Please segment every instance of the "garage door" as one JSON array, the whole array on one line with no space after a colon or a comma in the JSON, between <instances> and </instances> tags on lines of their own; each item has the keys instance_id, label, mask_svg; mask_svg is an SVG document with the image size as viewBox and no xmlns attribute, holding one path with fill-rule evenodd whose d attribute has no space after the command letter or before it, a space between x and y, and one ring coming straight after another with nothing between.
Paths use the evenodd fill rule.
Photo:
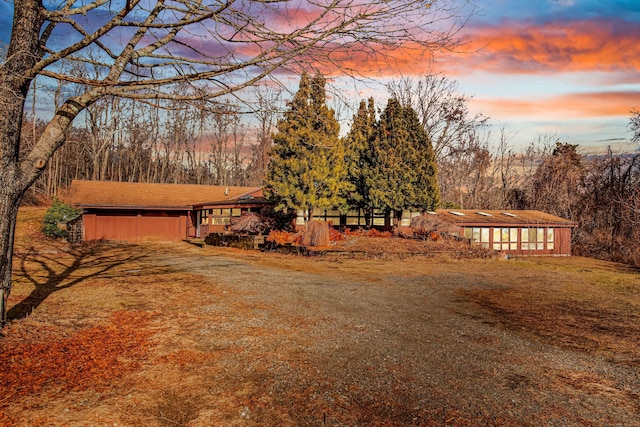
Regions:
<instances>
[{"instance_id":1,"label":"garage door","mask_svg":"<svg viewBox=\"0 0 640 427\"><path fill-rule=\"evenodd\" d=\"M99 239L133 241L174 241L181 240L185 232L181 230L180 221L180 217L179 213L171 214L162 213L157 215L147 214L139 216L129 215L113 215L99 214L95 216L94 233L86 228L92 227L89 221L85 221L86 238L90 239L92 238Z\"/></svg>"},{"instance_id":2,"label":"garage door","mask_svg":"<svg viewBox=\"0 0 640 427\"><path fill-rule=\"evenodd\" d=\"M138 236L139 240L151 241L175 241L181 239L180 220L179 216L140 216L139 221Z\"/></svg>"}]
</instances>

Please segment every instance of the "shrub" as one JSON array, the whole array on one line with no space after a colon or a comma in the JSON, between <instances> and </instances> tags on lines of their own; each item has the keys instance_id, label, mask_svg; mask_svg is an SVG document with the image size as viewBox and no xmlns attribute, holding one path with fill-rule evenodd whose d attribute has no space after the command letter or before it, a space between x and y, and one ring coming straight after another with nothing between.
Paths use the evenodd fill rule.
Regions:
<instances>
[{"instance_id":1,"label":"shrub","mask_svg":"<svg viewBox=\"0 0 640 427\"><path fill-rule=\"evenodd\" d=\"M261 210L260 214L261 220L267 224L267 231L273 230L292 232L295 231L295 221L298 214L294 211L280 211L270 207L266 207Z\"/></svg>"},{"instance_id":2,"label":"shrub","mask_svg":"<svg viewBox=\"0 0 640 427\"><path fill-rule=\"evenodd\" d=\"M271 242L277 245L295 244L299 243L299 239L300 235L291 232L275 230L272 230L266 238L266 241Z\"/></svg>"},{"instance_id":3,"label":"shrub","mask_svg":"<svg viewBox=\"0 0 640 427\"><path fill-rule=\"evenodd\" d=\"M70 220L79 215L81 211L54 198L52 205L46 212L44 216L42 232L48 237L53 238L67 238L67 230L59 227L59 223L65 223Z\"/></svg>"},{"instance_id":4,"label":"shrub","mask_svg":"<svg viewBox=\"0 0 640 427\"><path fill-rule=\"evenodd\" d=\"M238 218L232 218L230 230L236 233L261 234L268 230L268 225L258 214L251 212L245 212Z\"/></svg>"},{"instance_id":5,"label":"shrub","mask_svg":"<svg viewBox=\"0 0 640 427\"><path fill-rule=\"evenodd\" d=\"M295 231L295 225L296 212L285 212L277 211L270 207L268 208L263 208L259 214L248 212L243 213L240 218L232 218L230 230L237 233L260 234L268 234L272 231Z\"/></svg>"},{"instance_id":6,"label":"shrub","mask_svg":"<svg viewBox=\"0 0 640 427\"><path fill-rule=\"evenodd\" d=\"M436 240L440 240L442 233L451 232L451 224L444 221L438 215L424 214L420 216L412 218L410 226L413 230L414 236L424 239Z\"/></svg>"}]
</instances>

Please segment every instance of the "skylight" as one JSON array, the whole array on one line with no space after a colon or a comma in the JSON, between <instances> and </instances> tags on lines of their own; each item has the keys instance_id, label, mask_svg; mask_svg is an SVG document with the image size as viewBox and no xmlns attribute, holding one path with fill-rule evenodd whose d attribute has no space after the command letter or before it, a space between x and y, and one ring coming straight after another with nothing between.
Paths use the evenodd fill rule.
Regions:
<instances>
[{"instance_id":1,"label":"skylight","mask_svg":"<svg viewBox=\"0 0 640 427\"><path fill-rule=\"evenodd\" d=\"M510 217L517 217L517 215L509 212L502 212L502 214Z\"/></svg>"},{"instance_id":2,"label":"skylight","mask_svg":"<svg viewBox=\"0 0 640 427\"><path fill-rule=\"evenodd\" d=\"M480 215L490 217L494 215L485 212L479 211L477 212L476 213Z\"/></svg>"},{"instance_id":3,"label":"skylight","mask_svg":"<svg viewBox=\"0 0 640 427\"><path fill-rule=\"evenodd\" d=\"M465 216L466 214L460 212L454 211L449 211L449 213L457 216Z\"/></svg>"}]
</instances>

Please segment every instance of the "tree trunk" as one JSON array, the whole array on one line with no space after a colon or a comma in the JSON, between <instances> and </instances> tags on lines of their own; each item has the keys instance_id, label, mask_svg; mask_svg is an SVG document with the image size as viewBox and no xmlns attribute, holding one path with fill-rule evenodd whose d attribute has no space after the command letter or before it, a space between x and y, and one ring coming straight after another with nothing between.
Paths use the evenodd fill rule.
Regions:
<instances>
[{"instance_id":1,"label":"tree trunk","mask_svg":"<svg viewBox=\"0 0 640 427\"><path fill-rule=\"evenodd\" d=\"M0 286L2 293L0 308L0 326L4 326L6 319L7 302L11 289L11 273L14 236L19 204L25 192L43 172L54 153L63 144L66 131L77 114L101 96L101 92L96 90L68 100L60 107L39 138L28 153L20 153L20 141L24 105L29 88L34 77L33 69L42 52L38 46L40 30L43 21L41 3L37 0L24 0L14 4L14 18L12 34L6 61L0 69L0 100L0 184Z\"/></svg>"},{"instance_id":2,"label":"tree trunk","mask_svg":"<svg viewBox=\"0 0 640 427\"><path fill-rule=\"evenodd\" d=\"M403 210L395 210L393 211L394 215L394 221L393 228L397 234L398 232L399 234L402 218Z\"/></svg>"},{"instance_id":3,"label":"tree trunk","mask_svg":"<svg viewBox=\"0 0 640 427\"><path fill-rule=\"evenodd\" d=\"M29 88L34 76L30 71L37 60L39 30L43 21L40 3L36 0L25 0L14 4L14 17L12 34L5 62L0 69L0 100L0 170L0 285L2 292L0 307L0 328L6 323L7 302L11 289L11 276L14 236L18 207L25 191L32 183L22 171L20 159L20 138L24 105ZM47 164L38 162L37 166L41 171Z\"/></svg>"},{"instance_id":4,"label":"tree trunk","mask_svg":"<svg viewBox=\"0 0 640 427\"><path fill-rule=\"evenodd\" d=\"M0 328L6 324L7 320L8 299L11 291L12 280L11 282L13 248L18 208L24 192L19 185L11 185L12 179L7 170L0 170L0 180L3 184L0 188L0 276L2 291L2 296L0 302Z\"/></svg>"}]
</instances>

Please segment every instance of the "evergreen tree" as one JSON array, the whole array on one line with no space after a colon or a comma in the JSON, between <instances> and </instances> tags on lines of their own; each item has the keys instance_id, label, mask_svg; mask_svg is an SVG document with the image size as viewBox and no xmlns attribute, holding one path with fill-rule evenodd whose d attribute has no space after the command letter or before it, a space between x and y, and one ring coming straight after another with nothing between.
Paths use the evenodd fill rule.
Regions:
<instances>
[{"instance_id":1,"label":"evergreen tree","mask_svg":"<svg viewBox=\"0 0 640 427\"><path fill-rule=\"evenodd\" d=\"M288 104L288 108L283 117L277 124L277 131L273 139L273 150L265 184L265 193L271 199L277 201L280 208L291 208L306 211L306 220L313 220L313 209L346 209L346 201L344 196L350 187L344 161L344 148L339 135L339 124L332 110L326 105L324 77L318 73L311 80L305 71L301 77L299 90Z\"/></svg>"},{"instance_id":2,"label":"evergreen tree","mask_svg":"<svg viewBox=\"0 0 640 427\"><path fill-rule=\"evenodd\" d=\"M354 116L351 128L348 134L345 138L345 160L348 173L348 180L354 189L345 196L350 209L363 209L367 218L371 217L372 206L369 192L368 179L371 164L369 153L370 143L375 134L376 124L376 115L374 101L372 97L367 102L361 101L357 112Z\"/></svg>"},{"instance_id":3,"label":"evergreen tree","mask_svg":"<svg viewBox=\"0 0 640 427\"><path fill-rule=\"evenodd\" d=\"M370 166L367 183L370 199L374 208L386 210L395 213L396 223L399 223L403 209L433 210L439 203L439 192L437 182L437 167L433 147L413 108L401 105L397 99L391 98L381 116L369 149L370 156L369 160Z\"/></svg>"}]
</instances>

